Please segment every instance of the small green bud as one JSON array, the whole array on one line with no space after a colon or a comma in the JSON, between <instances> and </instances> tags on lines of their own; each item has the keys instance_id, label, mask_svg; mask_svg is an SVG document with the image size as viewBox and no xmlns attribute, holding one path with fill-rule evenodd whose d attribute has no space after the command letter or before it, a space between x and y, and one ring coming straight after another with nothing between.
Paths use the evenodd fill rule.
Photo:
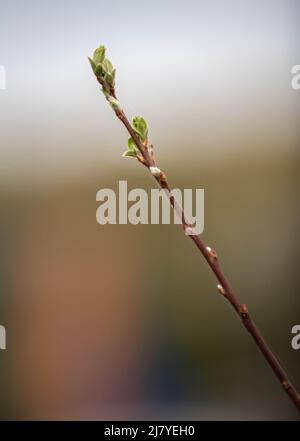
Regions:
<instances>
[{"instance_id":1,"label":"small green bud","mask_svg":"<svg viewBox=\"0 0 300 441\"><path fill-rule=\"evenodd\" d=\"M105 79L108 86L114 87L115 83L115 77L116 71L108 58L105 58L105 46L101 46L95 50L93 54L93 58L88 57L90 63L94 73L98 79Z\"/></svg>"}]
</instances>

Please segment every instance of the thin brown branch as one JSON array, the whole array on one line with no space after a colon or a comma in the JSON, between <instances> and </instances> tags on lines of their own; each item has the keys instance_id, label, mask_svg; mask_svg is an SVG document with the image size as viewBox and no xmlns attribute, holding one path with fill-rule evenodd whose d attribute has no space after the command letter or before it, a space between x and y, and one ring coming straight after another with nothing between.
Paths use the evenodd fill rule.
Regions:
<instances>
[{"instance_id":1,"label":"thin brown branch","mask_svg":"<svg viewBox=\"0 0 300 441\"><path fill-rule=\"evenodd\" d=\"M213 272L218 282L218 290L231 305L234 309L239 317L243 325L251 336L279 381L281 385L295 405L300 412L300 396L295 387L264 339L261 333L252 319L249 313L246 305L240 302L226 277L221 269L217 253L209 247L207 247L199 235L189 234L189 236L205 259ZM153 177L150 168L157 167L153 155L150 155L147 145L143 144L130 123L123 110L119 106L114 109L116 115L126 128L141 153L142 158L138 158L148 169ZM182 208L172 194L169 199L170 203L182 220L182 225L184 230L192 227L186 220L186 216ZM154 177L161 188L171 192L171 188L168 182L166 174L158 169L160 173ZM110 96L117 100L114 88L103 83L101 79L97 78L100 84L106 88Z\"/></svg>"}]
</instances>

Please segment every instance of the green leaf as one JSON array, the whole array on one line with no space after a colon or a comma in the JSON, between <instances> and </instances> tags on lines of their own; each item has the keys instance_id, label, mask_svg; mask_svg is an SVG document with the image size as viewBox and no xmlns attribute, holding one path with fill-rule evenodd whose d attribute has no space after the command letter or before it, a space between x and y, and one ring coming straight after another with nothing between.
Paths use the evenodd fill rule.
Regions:
<instances>
[{"instance_id":1,"label":"green leaf","mask_svg":"<svg viewBox=\"0 0 300 441\"><path fill-rule=\"evenodd\" d=\"M132 138L129 138L128 141L128 151L124 152L123 155L125 157L137 157L139 151L137 147Z\"/></svg>"},{"instance_id":2,"label":"green leaf","mask_svg":"<svg viewBox=\"0 0 300 441\"><path fill-rule=\"evenodd\" d=\"M112 75L112 74L107 72L105 75L105 79L109 85L114 86L114 79Z\"/></svg>"},{"instance_id":3,"label":"green leaf","mask_svg":"<svg viewBox=\"0 0 300 441\"><path fill-rule=\"evenodd\" d=\"M131 150L137 150L137 147L132 138L130 137L128 140L128 149Z\"/></svg>"},{"instance_id":4,"label":"green leaf","mask_svg":"<svg viewBox=\"0 0 300 441\"><path fill-rule=\"evenodd\" d=\"M148 126L144 118L140 116L135 116L132 121L135 132L138 134L141 139L142 143L143 142L146 140L148 132Z\"/></svg>"},{"instance_id":5,"label":"green leaf","mask_svg":"<svg viewBox=\"0 0 300 441\"><path fill-rule=\"evenodd\" d=\"M95 74L96 66L96 65L94 61L89 56L88 59L92 68Z\"/></svg>"},{"instance_id":6,"label":"green leaf","mask_svg":"<svg viewBox=\"0 0 300 441\"><path fill-rule=\"evenodd\" d=\"M105 79L109 85L114 86L115 84L115 74L116 70L114 69L113 68L112 72L106 72L105 77Z\"/></svg>"},{"instance_id":7,"label":"green leaf","mask_svg":"<svg viewBox=\"0 0 300 441\"><path fill-rule=\"evenodd\" d=\"M124 157L131 157L136 158L137 156L137 152L130 150L126 151L121 155Z\"/></svg>"},{"instance_id":8,"label":"green leaf","mask_svg":"<svg viewBox=\"0 0 300 441\"><path fill-rule=\"evenodd\" d=\"M105 58L103 62L104 69L106 72L107 73L112 74L112 73L114 69L112 64L109 59Z\"/></svg>"},{"instance_id":9,"label":"green leaf","mask_svg":"<svg viewBox=\"0 0 300 441\"><path fill-rule=\"evenodd\" d=\"M98 63L96 66L95 70L94 71L94 72L97 77L99 76L103 76L104 72L103 65L102 63Z\"/></svg>"},{"instance_id":10,"label":"green leaf","mask_svg":"<svg viewBox=\"0 0 300 441\"><path fill-rule=\"evenodd\" d=\"M113 80L113 84L115 81L116 69L113 69L112 73L111 73Z\"/></svg>"},{"instance_id":11,"label":"green leaf","mask_svg":"<svg viewBox=\"0 0 300 441\"><path fill-rule=\"evenodd\" d=\"M105 48L104 46L100 46L94 51L93 56L93 61L94 61L96 65L103 62L105 58Z\"/></svg>"}]
</instances>

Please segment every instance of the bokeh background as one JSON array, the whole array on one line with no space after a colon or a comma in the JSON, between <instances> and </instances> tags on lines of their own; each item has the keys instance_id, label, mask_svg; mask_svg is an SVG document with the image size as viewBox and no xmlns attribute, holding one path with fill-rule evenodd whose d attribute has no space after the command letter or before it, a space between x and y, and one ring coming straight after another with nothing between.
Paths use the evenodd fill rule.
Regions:
<instances>
[{"instance_id":1,"label":"bokeh background","mask_svg":"<svg viewBox=\"0 0 300 441\"><path fill-rule=\"evenodd\" d=\"M300 322L299 274L299 126L300 92L291 88L291 67L300 63L299 38L300 2L296 0L125 1L67 0L24 1L0 0L0 63L7 71L7 89L0 91L0 173L1 229L0 323L7 328L7 351L0 351L0 419L281 419L297 419L297 413L227 303L216 292L216 283L193 244L182 234L179 226L98 225L95 220L96 192L101 188L118 188L118 180L127 179L129 188L140 187L150 190L153 183L144 169L132 160L121 158L128 137L99 91L86 57L102 42L117 70L117 93L128 115L142 114L149 123L160 166L166 170L174 187L205 189L205 241L217 250L224 268L242 301L246 303L266 338L296 383L300 384L300 352L291 348L291 327Z\"/></svg>"}]
</instances>

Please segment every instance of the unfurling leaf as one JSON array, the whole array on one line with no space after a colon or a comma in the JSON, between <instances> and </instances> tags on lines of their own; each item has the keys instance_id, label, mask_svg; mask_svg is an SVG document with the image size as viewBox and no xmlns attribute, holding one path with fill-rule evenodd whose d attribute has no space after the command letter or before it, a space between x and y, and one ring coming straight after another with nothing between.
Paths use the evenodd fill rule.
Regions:
<instances>
[{"instance_id":1,"label":"unfurling leaf","mask_svg":"<svg viewBox=\"0 0 300 441\"><path fill-rule=\"evenodd\" d=\"M125 152L124 152L122 156L125 157L137 157L139 151L136 145L131 137L128 140L128 150Z\"/></svg>"},{"instance_id":2,"label":"unfurling leaf","mask_svg":"<svg viewBox=\"0 0 300 441\"><path fill-rule=\"evenodd\" d=\"M135 116L132 121L135 132L138 134L142 142L145 142L148 132L148 126L144 118L140 116Z\"/></svg>"},{"instance_id":3,"label":"unfurling leaf","mask_svg":"<svg viewBox=\"0 0 300 441\"><path fill-rule=\"evenodd\" d=\"M112 72L106 72L105 76L104 77L107 82L109 85L114 87L115 83L115 76L116 70L114 69L113 68Z\"/></svg>"},{"instance_id":4,"label":"unfurling leaf","mask_svg":"<svg viewBox=\"0 0 300 441\"><path fill-rule=\"evenodd\" d=\"M128 140L128 149L134 151L132 150L137 150L137 147L132 138L130 137Z\"/></svg>"},{"instance_id":5,"label":"unfurling leaf","mask_svg":"<svg viewBox=\"0 0 300 441\"><path fill-rule=\"evenodd\" d=\"M124 157L131 157L136 158L137 156L137 152L130 150L126 151L121 155Z\"/></svg>"},{"instance_id":6,"label":"unfurling leaf","mask_svg":"<svg viewBox=\"0 0 300 441\"><path fill-rule=\"evenodd\" d=\"M109 59L105 58L103 62L104 69L106 73L108 73L112 74L112 73L114 69L112 64Z\"/></svg>"},{"instance_id":7,"label":"unfurling leaf","mask_svg":"<svg viewBox=\"0 0 300 441\"><path fill-rule=\"evenodd\" d=\"M105 58L105 48L104 46L100 46L94 51L93 56L93 61L94 61L96 65L103 62Z\"/></svg>"},{"instance_id":8,"label":"unfurling leaf","mask_svg":"<svg viewBox=\"0 0 300 441\"><path fill-rule=\"evenodd\" d=\"M89 57L88 57L90 64L95 74L95 71L97 66L93 59L92 59Z\"/></svg>"},{"instance_id":9,"label":"unfurling leaf","mask_svg":"<svg viewBox=\"0 0 300 441\"><path fill-rule=\"evenodd\" d=\"M98 63L94 71L94 72L97 77L99 76L103 76L104 70L103 65L102 63Z\"/></svg>"},{"instance_id":10,"label":"unfurling leaf","mask_svg":"<svg viewBox=\"0 0 300 441\"><path fill-rule=\"evenodd\" d=\"M107 72L104 77L106 81L110 86L114 86L114 79L112 75L112 74Z\"/></svg>"}]
</instances>

